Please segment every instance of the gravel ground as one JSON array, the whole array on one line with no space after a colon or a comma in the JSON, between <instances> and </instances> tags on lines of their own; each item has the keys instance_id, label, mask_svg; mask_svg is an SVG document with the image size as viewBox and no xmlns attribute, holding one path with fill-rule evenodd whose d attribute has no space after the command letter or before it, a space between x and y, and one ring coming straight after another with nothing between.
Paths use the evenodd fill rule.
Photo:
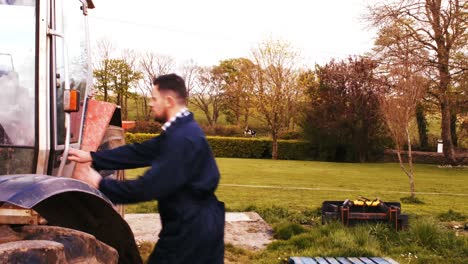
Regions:
<instances>
[{"instance_id":1,"label":"gravel ground","mask_svg":"<svg viewBox=\"0 0 468 264\"><path fill-rule=\"evenodd\" d=\"M225 242L249 250L260 250L265 248L273 240L271 227L255 212L244 212L234 213L226 213L225 232ZM159 214L126 214L125 219L130 226L138 243L145 241L152 242L157 242L159 233L161 228Z\"/></svg>"}]
</instances>

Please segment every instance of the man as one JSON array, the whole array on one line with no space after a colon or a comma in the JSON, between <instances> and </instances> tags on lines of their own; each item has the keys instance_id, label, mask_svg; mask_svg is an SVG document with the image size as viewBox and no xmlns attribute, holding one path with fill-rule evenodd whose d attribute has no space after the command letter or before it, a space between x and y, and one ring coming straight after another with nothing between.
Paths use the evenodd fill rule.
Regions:
<instances>
[{"instance_id":1,"label":"man","mask_svg":"<svg viewBox=\"0 0 468 264\"><path fill-rule=\"evenodd\" d=\"M144 175L135 180L119 181L102 177L92 169L90 174L82 175L76 177L97 188L115 203L133 203L158 199L158 207L161 218L162 227L157 244L150 257L148 263L203 263L212 264L223 263L224 255L224 221L225 213L224 204L218 201L214 193L219 181L220 175L211 150L204 134L186 107L187 93L184 80L175 74L168 74L154 79L151 105L154 118L157 122L163 123L161 134L146 142L127 145L114 149L91 153L74 149L70 150L69 160L79 162L92 162L95 169L126 169L151 166Z\"/></svg>"}]
</instances>

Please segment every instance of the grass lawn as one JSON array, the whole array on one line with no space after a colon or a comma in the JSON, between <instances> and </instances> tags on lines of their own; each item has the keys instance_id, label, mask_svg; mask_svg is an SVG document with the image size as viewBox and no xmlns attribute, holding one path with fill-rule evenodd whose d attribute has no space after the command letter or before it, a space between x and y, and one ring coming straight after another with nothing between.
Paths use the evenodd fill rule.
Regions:
<instances>
[{"instance_id":1,"label":"grass lawn","mask_svg":"<svg viewBox=\"0 0 468 264\"><path fill-rule=\"evenodd\" d=\"M278 241L273 243L265 250L259 253L248 252L229 245L226 250L226 258L231 260L242 259L241 263L283 263L285 257L294 255L313 256L388 256L403 263L445 263L448 257L450 263L468 263L468 237L456 237L453 231L445 229L441 224L439 216L451 209L454 213L449 215L447 222L453 214L458 221L467 221L468 203L468 169L440 168L434 165L415 165L416 196L424 203L420 204L402 203L402 212L410 215L410 230L396 233L385 225L344 228L340 225L320 226L320 217L317 210L325 200L335 200L354 199L361 195L370 199L378 197L382 200L399 202L400 198L409 196L409 185L407 177L396 163L361 164L300 161L284 161L218 158L217 162L221 171L221 182L217 192L219 199L225 202L227 210L234 211L255 210L275 228L275 235ZM155 201L136 205L127 206L127 212L155 212ZM132 178L142 174L145 169L127 170L127 177Z\"/></svg>"},{"instance_id":2,"label":"grass lawn","mask_svg":"<svg viewBox=\"0 0 468 264\"><path fill-rule=\"evenodd\" d=\"M225 202L228 210L233 211L240 211L252 206L262 207L277 206L300 211L320 207L322 202L326 200L335 200L354 199L361 195L370 199L378 197L384 201L400 201L401 197L409 196L409 186L408 179L396 163L359 164L355 163L337 163L302 161L282 161L247 159L218 158L217 162L221 172L221 183L217 191L218 198ZM434 165L425 165L417 164L415 168L415 184L418 198L422 200L425 204L402 204L402 212L424 215L432 215L444 212L450 209L468 213L468 169L439 168ZM127 177L132 178L142 174L146 169L127 170ZM129 207L129 211L137 210L137 207ZM246 187L234 185L248 185ZM294 189L296 187L305 189ZM291 189L281 189L286 187Z\"/></svg>"}]
</instances>

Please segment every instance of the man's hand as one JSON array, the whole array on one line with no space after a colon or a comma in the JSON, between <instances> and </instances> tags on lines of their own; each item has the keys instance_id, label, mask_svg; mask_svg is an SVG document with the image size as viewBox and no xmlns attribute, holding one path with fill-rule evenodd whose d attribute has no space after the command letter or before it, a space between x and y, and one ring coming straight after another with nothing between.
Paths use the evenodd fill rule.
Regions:
<instances>
[{"instance_id":1,"label":"man's hand","mask_svg":"<svg viewBox=\"0 0 468 264\"><path fill-rule=\"evenodd\" d=\"M80 150L72 148L70 148L69 151L68 156L68 160L73 161L80 163L84 163L93 161L92 160L92 156L91 158L90 152Z\"/></svg>"},{"instance_id":2,"label":"man's hand","mask_svg":"<svg viewBox=\"0 0 468 264\"><path fill-rule=\"evenodd\" d=\"M97 189L99 188L99 184L102 179L101 175L98 172L91 168L91 163L78 163L80 164L76 164L76 165L72 178L88 183L88 184Z\"/></svg>"}]
</instances>

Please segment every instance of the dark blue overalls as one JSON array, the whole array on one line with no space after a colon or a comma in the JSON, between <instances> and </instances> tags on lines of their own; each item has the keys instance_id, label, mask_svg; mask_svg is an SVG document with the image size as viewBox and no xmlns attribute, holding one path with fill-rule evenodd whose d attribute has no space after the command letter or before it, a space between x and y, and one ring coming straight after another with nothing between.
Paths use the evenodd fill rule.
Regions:
<instances>
[{"instance_id":1,"label":"dark blue overalls","mask_svg":"<svg viewBox=\"0 0 468 264\"><path fill-rule=\"evenodd\" d=\"M115 149L92 153L93 165L97 170L106 169L126 169L151 166L149 170L142 176L135 180L119 181L111 179L103 179L100 184L99 189L114 203L126 204L154 200L158 200L158 207L162 223L162 227L157 244L149 259L149 263L201 263L212 264L223 263L224 253L224 229L225 213L224 204L217 199L214 193L219 182L220 176L214 157L203 132L191 114L177 118L161 135L140 144L137 143L123 146Z\"/></svg>"}]
</instances>

